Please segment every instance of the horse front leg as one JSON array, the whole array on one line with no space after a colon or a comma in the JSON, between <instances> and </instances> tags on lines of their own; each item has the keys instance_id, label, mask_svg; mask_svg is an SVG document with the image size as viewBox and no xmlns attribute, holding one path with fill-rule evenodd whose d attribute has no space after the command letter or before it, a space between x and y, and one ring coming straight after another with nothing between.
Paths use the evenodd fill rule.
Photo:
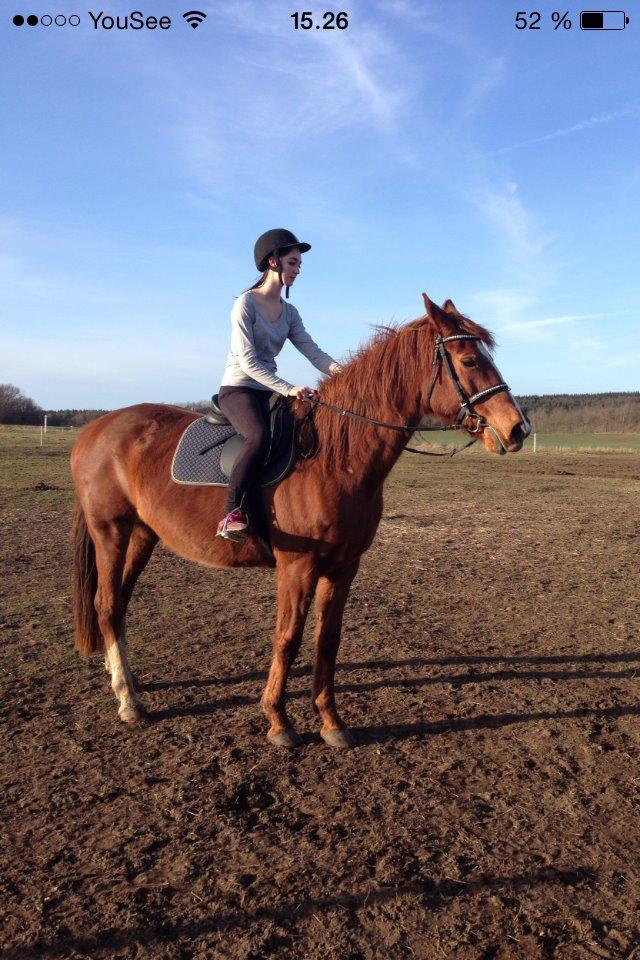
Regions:
<instances>
[{"instance_id":1,"label":"horse front leg","mask_svg":"<svg viewBox=\"0 0 640 960\"><path fill-rule=\"evenodd\" d=\"M351 585L359 566L359 558L330 576L322 576L318 582L315 601L316 623L315 644L316 650L313 689L313 707L322 720L321 736L331 747L344 748L353 746L355 742L353 736L341 719L336 709L334 683L336 659L341 637L342 621L344 609Z\"/></svg>"},{"instance_id":2,"label":"horse front leg","mask_svg":"<svg viewBox=\"0 0 640 960\"><path fill-rule=\"evenodd\" d=\"M262 699L262 708L271 725L266 738L276 746L291 748L299 745L303 742L287 718L285 704L285 691L290 668L298 653L311 600L315 591L318 575L313 558L306 555L290 561L278 558L278 600L276 628L273 644L273 657L267 682Z\"/></svg>"}]
</instances>

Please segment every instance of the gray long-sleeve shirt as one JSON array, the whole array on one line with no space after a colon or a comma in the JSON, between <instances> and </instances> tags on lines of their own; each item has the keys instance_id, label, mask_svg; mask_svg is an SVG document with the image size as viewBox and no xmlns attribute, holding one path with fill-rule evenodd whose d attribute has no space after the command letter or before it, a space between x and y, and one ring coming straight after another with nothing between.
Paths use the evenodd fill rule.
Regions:
<instances>
[{"instance_id":1,"label":"gray long-sleeve shirt","mask_svg":"<svg viewBox=\"0 0 640 960\"><path fill-rule=\"evenodd\" d=\"M278 392L286 396L293 385L277 376L276 358L287 339L318 369L325 374L335 371L329 368L336 362L320 349L306 330L297 309L287 301L282 301L282 312L277 321L271 321L261 314L250 290L237 297L231 312L232 331L231 342L221 385L244 386ZM336 363L334 370L340 368Z\"/></svg>"}]
</instances>

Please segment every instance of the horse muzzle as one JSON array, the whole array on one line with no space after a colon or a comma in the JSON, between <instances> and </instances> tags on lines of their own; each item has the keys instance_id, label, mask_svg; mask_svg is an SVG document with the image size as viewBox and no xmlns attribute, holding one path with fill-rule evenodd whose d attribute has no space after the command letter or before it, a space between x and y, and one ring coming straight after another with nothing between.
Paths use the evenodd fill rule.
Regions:
<instances>
[{"instance_id":1,"label":"horse muzzle","mask_svg":"<svg viewBox=\"0 0 640 960\"><path fill-rule=\"evenodd\" d=\"M522 448L524 441L531 432L531 426L523 414L521 420L512 426L508 436L504 436L489 421L482 417L468 415L463 421L462 426L470 434L478 439L481 439L486 450L501 455L518 452Z\"/></svg>"}]
</instances>

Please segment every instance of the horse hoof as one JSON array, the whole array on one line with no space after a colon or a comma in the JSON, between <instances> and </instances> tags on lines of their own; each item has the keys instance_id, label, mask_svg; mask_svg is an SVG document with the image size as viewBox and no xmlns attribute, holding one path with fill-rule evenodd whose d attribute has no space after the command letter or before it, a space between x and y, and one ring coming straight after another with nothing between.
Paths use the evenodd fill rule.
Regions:
<instances>
[{"instance_id":1,"label":"horse hoof","mask_svg":"<svg viewBox=\"0 0 640 960\"><path fill-rule=\"evenodd\" d=\"M148 713L145 707L140 704L130 705L122 707L118 710L118 716L122 722L130 724L136 724L145 723L148 719Z\"/></svg>"},{"instance_id":2,"label":"horse hoof","mask_svg":"<svg viewBox=\"0 0 640 960\"><path fill-rule=\"evenodd\" d=\"M355 739L351 733L347 728L343 728L335 730L321 731L321 737L330 747L343 749L354 747L356 743Z\"/></svg>"},{"instance_id":3,"label":"horse hoof","mask_svg":"<svg viewBox=\"0 0 640 960\"><path fill-rule=\"evenodd\" d=\"M301 736L292 728L288 728L284 730L274 733L268 733L267 738L274 746L281 747L288 749L293 749L302 745L303 741Z\"/></svg>"}]
</instances>

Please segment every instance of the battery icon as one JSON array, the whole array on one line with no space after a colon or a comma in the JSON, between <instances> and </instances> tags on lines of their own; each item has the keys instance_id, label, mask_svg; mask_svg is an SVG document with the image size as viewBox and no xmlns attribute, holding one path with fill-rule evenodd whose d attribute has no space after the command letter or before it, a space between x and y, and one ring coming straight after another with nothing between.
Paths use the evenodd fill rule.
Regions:
<instances>
[{"instance_id":1,"label":"battery icon","mask_svg":"<svg viewBox=\"0 0 640 960\"><path fill-rule=\"evenodd\" d=\"M622 11L581 11L580 16L580 26L582 30L624 30L629 21L629 17Z\"/></svg>"}]
</instances>

